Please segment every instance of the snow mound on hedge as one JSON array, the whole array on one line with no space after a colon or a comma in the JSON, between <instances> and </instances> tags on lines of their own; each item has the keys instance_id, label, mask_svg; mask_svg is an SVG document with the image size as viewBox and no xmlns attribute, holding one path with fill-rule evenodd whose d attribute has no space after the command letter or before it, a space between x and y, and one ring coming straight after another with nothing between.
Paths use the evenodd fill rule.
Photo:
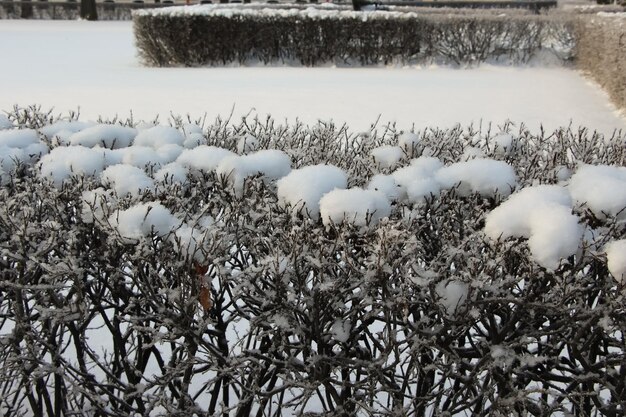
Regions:
<instances>
[{"instance_id":1,"label":"snow mound on hedge","mask_svg":"<svg viewBox=\"0 0 626 417\"><path fill-rule=\"evenodd\" d=\"M513 167L504 162L490 159L474 159L466 161L455 163L449 166L443 167L435 173L435 177L438 183L444 188L452 188L458 184L457 193L462 196L468 196L473 192L477 192L484 197L492 197L497 193L504 196L508 196L513 188L517 185L517 178Z\"/></svg>"},{"instance_id":2,"label":"snow mound on hedge","mask_svg":"<svg viewBox=\"0 0 626 417\"><path fill-rule=\"evenodd\" d=\"M201 176L203 172L206 173L215 171L222 160L235 154L229 150L213 146L201 145L195 148L184 150L176 160L176 162L189 169L194 176Z\"/></svg>"},{"instance_id":3,"label":"snow mound on hedge","mask_svg":"<svg viewBox=\"0 0 626 417\"><path fill-rule=\"evenodd\" d=\"M623 284L626 284L626 238L621 240L613 241L606 245L605 250L607 257L607 264L609 271L615 280Z\"/></svg>"},{"instance_id":4,"label":"snow mound on hedge","mask_svg":"<svg viewBox=\"0 0 626 417\"><path fill-rule=\"evenodd\" d=\"M532 258L541 266L552 271L557 268L561 260L575 254L578 250L583 233L578 217L572 214L571 206L572 202L569 193L562 187L551 185L542 185L525 188L514 194L506 201L487 215L484 231L491 240L506 239L512 237L520 237L527 238Z\"/></svg>"},{"instance_id":5,"label":"snow mound on hedge","mask_svg":"<svg viewBox=\"0 0 626 417\"><path fill-rule=\"evenodd\" d=\"M111 188L116 192L118 196L122 197L128 194L132 196L137 196L141 193L147 190L152 190L154 187L154 181L141 169L130 165L118 164L109 167L104 170L101 175L102 184Z\"/></svg>"},{"instance_id":6,"label":"snow mound on hedge","mask_svg":"<svg viewBox=\"0 0 626 417\"><path fill-rule=\"evenodd\" d=\"M56 187L60 188L64 181L74 176L95 176L100 174L110 163L109 151L101 148L89 148L81 146L74 146L70 147L59 147L55 148L48 154L42 157L38 165L40 176L47 179L51 180Z\"/></svg>"},{"instance_id":7,"label":"snow mound on hedge","mask_svg":"<svg viewBox=\"0 0 626 417\"><path fill-rule=\"evenodd\" d=\"M184 150L184 148L178 145L171 144L162 146L157 149L146 146L138 146L134 145L126 148L115 151L115 153L121 157L121 163L141 168L149 166L159 170L162 166L174 161L179 157Z\"/></svg>"},{"instance_id":8,"label":"snow mound on hedge","mask_svg":"<svg viewBox=\"0 0 626 417\"><path fill-rule=\"evenodd\" d=\"M243 136L238 140L237 145L237 152L240 154L244 154L256 151L259 145L258 140L253 136L248 134Z\"/></svg>"},{"instance_id":9,"label":"snow mound on hedge","mask_svg":"<svg viewBox=\"0 0 626 417\"><path fill-rule=\"evenodd\" d=\"M36 131L29 129L0 131L0 170L7 174L11 172L18 164L33 164L43 155L48 153L49 149L47 145L40 141Z\"/></svg>"},{"instance_id":10,"label":"snow mound on hedge","mask_svg":"<svg viewBox=\"0 0 626 417\"><path fill-rule=\"evenodd\" d=\"M159 125L149 128L138 133L134 139L133 144L135 146L143 146L150 147L157 149L167 145L177 145L182 147L185 142L184 134L175 127Z\"/></svg>"},{"instance_id":11,"label":"snow mound on hedge","mask_svg":"<svg viewBox=\"0 0 626 417\"><path fill-rule=\"evenodd\" d=\"M260 174L264 179L271 180L277 180L289 174L291 170L291 159L285 152L278 150L262 150L251 154L240 156L236 155L227 157L221 161L216 170L217 174L226 178L228 182L232 185L237 195L241 196L243 192L244 182L246 178Z\"/></svg>"},{"instance_id":12,"label":"snow mound on hedge","mask_svg":"<svg viewBox=\"0 0 626 417\"><path fill-rule=\"evenodd\" d=\"M616 216L620 219L626 219L626 167L620 167L604 165L585 165L580 167L570 179L568 188L576 204L584 205L590 209L598 218L603 219L607 216Z\"/></svg>"},{"instance_id":13,"label":"snow mound on hedge","mask_svg":"<svg viewBox=\"0 0 626 417\"><path fill-rule=\"evenodd\" d=\"M375 225L382 219L389 216L391 212L391 206L389 201L386 196L382 192L357 188L349 189L336 189L324 195L320 201L320 212L324 225L338 224L344 221L360 226Z\"/></svg>"},{"instance_id":14,"label":"snow mound on hedge","mask_svg":"<svg viewBox=\"0 0 626 417\"><path fill-rule=\"evenodd\" d=\"M383 145L385 146L376 147L370 151L370 155L379 168L383 169L395 167L400 161L404 155L404 153L401 147L397 146Z\"/></svg>"},{"instance_id":15,"label":"snow mound on hedge","mask_svg":"<svg viewBox=\"0 0 626 417\"><path fill-rule=\"evenodd\" d=\"M88 223L92 223L95 221L103 221L106 217L107 213L116 208L117 202L111 190L107 190L101 187L96 188L96 189L84 191L81 197L82 208L81 215L83 222Z\"/></svg>"},{"instance_id":16,"label":"snow mound on hedge","mask_svg":"<svg viewBox=\"0 0 626 417\"><path fill-rule=\"evenodd\" d=\"M77 132L68 137L68 141L70 145L78 146L91 147L101 146L110 149L117 149L129 146L137 134L137 129L118 125L106 124L101 124L88 127Z\"/></svg>"},{"instance_id":17,"label":"snow mound on hedge","mask_svg":"<svg viewBox=\"0 0 626 417\"><path fill-rule=\"evenodd\" d=\"M109 223L124 239L135 240L150 236L153 232L160 236L165 236L181 226L182 221L172 214L171 211L158 202L150 202L136 205L128 209L119 211L113 214L109 218Z\"/></svg>"},{"instance_id":18,"label":"snow mound on hedge","mask_svg":"<svg viewBox=\"0 0 626 417\"><path fill-rule=\"evenodd\" d=\"M420 138L417 134L410 132L406 132L399 135L398 140L398 146L402 149L408 153L415 149L420 142Z\"/></svg>"},{"instance_id":19,"label":"snow mound on hedge","mask_svg":"<svg viewBox=\"0 0 626 417\"><path fill-rule=\"evenodd\" d=\"M406 195L411 203L416 203L421 202L432 193L437 195L441 188L434 178L435 172L442 168L443 164L439 159L432 157L420 157L411 161L410 165L397 170L392 174L392 178L402 189L401 195Z\"/></svg>"},{"instance_id":20,"label":"snow mound on hedge","mask_svg":"<svg viewBox=\"0 0 626 417\"><path fill-rule=\"evenodd\" d=\"M341 169L332 165L320 165L309 166L294 170L277 182L277 194L279 202L286 205L290 205L294 214L300 211L308 213L312 219L318 219L320 210L320 199L329 192L335 189L345 189L347 186L348 175Z\"/></svg>"},{"instance_id":21,"label":"snow mound on hedge","mask_svg":"<svg viewBox=\"0 0 626 417\"><path fill-rule=\"evenodd\" d=\"M72 134L79 132L87 128L94 126L95 122L86 122L74 120L69 121L65 120L58 121L40 128L39 132L45 136L49 140L56 144L65 146L70 144L69 139Z\"/></svg>"},{"instance_id":22,"label":"snow mound on hedge","mask_svg":"<svg viewBox=\"0 0 626 417\"><path fill-rule=\"evenodd\" d=\"M180 164L176 162L172 162L164 166L160 169L154 174L154 180L163 183L171 184L178 183L184 185L188 182L188 177L187 179L188 172L187 168Z\"/></svg>"},{"instance_id":23,"label":"snow mound on hedge","mask_svg":"<svg viewBox=\"0 0 626 417\"><path fill-rule=\"evenodd\" d=\"M6 115L0 114L0 130L12 129L14 126L13 124Z\"/></svg>"},{"instance_id":24,"label":"snow mound on hedge","mask_svg":"<svg viewBox=\"0 0 626 417\"><path fill-rule=\"evenodd\" d=\"M399 202L404 201L407 197L407 190L399 184L392 175L377 174L372 177L368 183L367 188L368 190L379 191L383 193L391 202Z\"/></svg>"}]
</instances>

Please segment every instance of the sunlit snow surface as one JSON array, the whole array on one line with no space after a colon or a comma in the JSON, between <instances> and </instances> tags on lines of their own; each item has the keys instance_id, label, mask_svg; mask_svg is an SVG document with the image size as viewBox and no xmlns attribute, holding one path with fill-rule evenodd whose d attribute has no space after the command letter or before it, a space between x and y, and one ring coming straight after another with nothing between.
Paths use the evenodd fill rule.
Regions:
<instances>
[{"instance_id":1,"label":"sunlit snow surface","mask_svg":"<svg viewBox=\"0 0 626 417\"><path fill-rule=\"evenodd\" d=\"M507 119L525 124L535 131L541 123L548 130L572 123L608 133L616 129L626 129L626 122L609 103L605 94L574 71L560 68L513 68L486 66L474 69L431 68L330 68L267 67L177 68L146 68L137 60L131 22L35 21L4 21L0 22L0 110L10 110L15 103L23 106L35 103L54 108L60 113L81 108L81 120L95 119L100 115L108 119L116 115L127 117L132 109L135 119L151 120L158 114L165 120L170 113L214 118L218 115L227 117L233 108L236 117L250 113L262 116L269 114L281 121L299 119L307 123L332 119L338 123L347 122L352 130L366 129L380 116L381 123L396 121L399 128L448 127L458 122L462 124L488 122L501 123Z\"/></svg>"}]
</instances>

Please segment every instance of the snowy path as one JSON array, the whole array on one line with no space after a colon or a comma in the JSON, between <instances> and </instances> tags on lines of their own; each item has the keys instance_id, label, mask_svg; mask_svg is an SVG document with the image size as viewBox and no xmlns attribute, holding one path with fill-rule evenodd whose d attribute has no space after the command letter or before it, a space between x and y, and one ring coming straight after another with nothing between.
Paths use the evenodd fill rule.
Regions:
<instances>
[{"instance_id":1,"label":"snowy path","mask_svg":"<svg viewBox=\"0 0 626 417\"><path fill-rule=\"evenodd\" d=\"M143 68L135 57L131 22L33 21L6 21L0 21L0 110L10 110L15 103L23 106L36 103L63 112L81 107L81 119L95 119L99 114L109 118L117 114L126 117L131 109L136 118L153 119L155 115L188 114L198 117L206 113L211 120L218 115L227 116L235 105L235 115L247 114L253 108L260 116L270 113L277 119L301 120L310 124L320 119L348 122L353 129L365 129L381 115L381 121L397 121L400 128L433 126L446 127L458 122L464 124L491 121L499 124L507 119L525 123L534 130L542 123L548 130L572 123L606 132L626 128L626 119L620 116L604 94L574 71L557 68L509 68L488 66L469 70L442 68L299 68L277 67L203 68Z\"/></svg>"}]
</instances>

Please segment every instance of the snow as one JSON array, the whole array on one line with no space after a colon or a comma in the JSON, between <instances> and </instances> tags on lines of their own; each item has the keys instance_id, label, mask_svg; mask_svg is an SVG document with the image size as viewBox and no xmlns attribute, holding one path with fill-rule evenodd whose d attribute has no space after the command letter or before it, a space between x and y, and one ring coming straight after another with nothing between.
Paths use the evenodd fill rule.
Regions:
<instances>
[{"instance_id":1,"label":"snow","mask_svg":"<svg viewBox=\"0 0 626 417\"><path fill-rule=\"evenodd\" d=\"M234 188L236 195L241 196L243 193L244 182L246 178L260 174L264 179L271 180L276 180L281 178L288 174L291 170L291 161L289 156L282 151L270 149L271 150L263 150L247 155L240 156L236 155L227 157L221 161L216 170L217 175L225 178Z\"/></svg>"},{"instance_id":2,"label":"snow","mask_svg":"<svg viewBox=\"0 0 626 417\"><path fill-rule=\"evenodd\" d=\"M575 254L579 247L583 234L583 229L579 222L578 217L571 213L572 200L566 188L554 185L540 185L525 188L513 195L486 216L485 233L491 240L507 239L511 237L520 237L527 238L532 258L541 266L549 270L556 270L561 260Z\"/></svg>"},{"instance_id":3,"label":"snow","mask_svg":"<svg viewBox=\"0 0 626 417\"><path fill-rule=\"evenodd\" d=\"M514 150L516 145L516 141L514 137L509 133L503 132L505 133L499 133L488 142L488 145L495 155L502 156L507 156Z\"/></svg>"},{"instance_id":4,"label":"snow","mask_svg":"<svg viewBox=\"0 0 626 417\"><path fill-rule=\"evenodd\" d=\"M159 203L151 202L136 205L126 210L121 210L113 214L109 218L109 223L117 230L121 237L130 240L137 240L151 235L153 232L160 236L165 236L181 226L182 222L173 215L170 210Z\"/></svg>"},{"instance_id":5,"label":"snow","mask_svg":"<svg viewBox=\"0 0 626 417\"><path fill-rule=\"evenodd\" d=\"M73 120L71 121L61 120L45 126L39 129L39 132L56 145L70 145L69 138L75 133L95 125L95 122L90 122Z\"/></svg>"},{"instance_id":6,"label":"snow","mask_svg":"<svg viewBox=\"0 0 626 417\"><path fill-rule=\"evenodd\" d=\"M229 150L213 146L201 145L195 148L184 150L177 159L176 162L189 169L194 176L201 176L203 172L206 173L215 171L222 160L235 154Z\"/></svg>"},{"instance_id":7,"label":"snow","mask_svg":"<svg viewBox=\"0 0 626 417\"><path fill-rule=\"evenodd\" d=\"M320 199L329 192L335 189L344 189L347 187L348 175L341 169L332 165L325 165L321 164L301 168L292 171L285 177L277 181L277 195L280 203L291 206L293 213L301 212L306 212L312 219L319 219L320 203Z\"/></svg>"},{"instance_id":8,"label":"snow","mask_svg":"<svg viewBox=\"0 0 626 417\"><path fill-rule=\"evenodd\" d=\"M172 162L159 169L154 175L154 180L161 183L173 184L174 183L183 184L183 185L187 182L187 178L188 172L187 168L177 162Z\"/></svg>"},{"instance_id":9,"label":"snow","mask_svg":"<svg viewBox=\"0 0 626 417\"><path fill-rule=\"evenodd\" d=\"M395 167L400 161L404 155L403 149L399 146L384 145L384 146L377 147L371 150L370 154L374 161L377 166L382 169L386 169Z\"/></svg>"},{"instance_id":10,"label":"snow","mask_svg":"<svg viewBox=\"0 0 626 417\"><path fill-rule=\"evenodd\" d=\"M606 215L615 216L621 220L626 219L626 167L622 167L602 165L582 165L570 179L568 188L577 205L583 205L588 208L600 219L606 218Z\"/></svg>"},{"instance_id":11,"label":"snow","mask_svg":"<svg viewBox=\"0 0 626 417\"><path fill-rule=\"evenodd\" d=\"M320 201L320 212L324 225L339 224L344 221L359 226L364 226L368 225L375 226L382 219L389 216L391 212L391 206L386 196L382 192L357 188L345 189L336 189L324 195Z\"/></svg>"},{"instance_id":12,"label":"snow","mask_svg":"<svg viewBox=\"0 0 626 417\"><path fill-rule=\"evenodd\" d=\"M101 146L110 149L115 149L128 147L137 133L137 130L133 128L110 124L99 124L99 125L88 127L75 133L69 137L69 145L75 145L89 147Z\"/></svg>"},{"instance_id":13,"label":"snow","mask_svg":"<svg viewBox=\"0 0 626 417\"><path fill-rule=\"evenodd\" d=\"M0 26L0 56L12 58L3 60L0 81L0 110L9 111L15 103L21 106L37 103L58 113L80 108L80 118L84 120L113 119L116 115L123 119L132 113L135 120L153 120L158 113L165 118L171 113L213 119L219 115L237 120L246 114L263 118L267 113L279 120L293 122L297 119L307 124L333 119L337 124L346 123L354 131L367 130L380 115L380 124L395 122L398 131L422 130L426 127L496 123L508 120L524 124L532 131L538 131L541 125L548 131L564 126L583 126L605 133L626 128L626 119L618 115L598 86L588 82L575 71L563 68L530 67L516 68L484 65L470 70L439 67L312 68L287 67L145 68L139 64L134 45L131 22L116 22L4 20Z\"/></svg>"},{"instance_id":14,"label":"snow","mask_svg":"<svg viewBox=\"0 0 626 417\"><path fill-rule=\"evenodd\" d=\"M351 328L350 322L346 320L336 320L330 328L330 332L332 339L342 343L346 343L349 339Z\"/></svg>"},{"instance_id":15,"label":"snow","mask_svg":"<svg viewBox=\"0 0 626 417\"><path fill-rule=\"evenodd\" d=\"M13 124L6 115L2 114L0 114L0 130L11 129L15 126Z\"/></svg>"},{"instance_id":16,"label":"snow","mask_svg":"<svg viewBox=\"0 0 626 417\"><path fill-rule=\"evenodd\" d=\"M48 154L42 157L38 165L41 177L51 180L56 187L60 188L64 181L74 176L95 176L100 174L109 164L107 158L109 154L105 149L99 148L88 148L80 146L73 146L71 147L58 147L54 149Z\"/></svg>"},{"instance_id":17,"label":"snow","mask_svg":"<svg viewBox=\"0 0 626 417\"><path fill-rule=\"evenodd\" d=\"M185 142L185 138L179 130L170 126L154 126L154 127L141 131L135 138L132 145L139 146L153 147L155 150L167 145L175 145L182 146Z\"/></svg>"},{"instance_id":18,"label":"snow","mask_svg":"<svg viewBox=\"0 0 626 417\"><path fill-rule=\"evenodd\" d=\"M511 166L504 162L490 159L475 159L456 163L442 168L435 173L435 177L438 183L445 188L451 188L458 185L457 191L460 196L467 196L473 192L477 192L485 197L491 197L497 194L504 196L508 196L517 183L516 175L514 170Z\"/></svg>"},{"instance_id":19,"label":"snow","mask_svg":"<svg viewBox=\"0 0 626 417\"><path fill-rule=\"evenodd\" d=\"M445 311L448 316L454 316L460 307L466 300L468 296L469 286L468 284L460 281L451 280L449 281L443 281L437 284L435 288L437 294L439 298L439 303L444 307Z\"/></svg>"},{"instance_id":20,"label":"snow","mask_svg":"<svg viewBox=\"0 0 626 417\"><path fill-rule=\"evenodd\" d=\"M154 188L154 181L141 169L130 165L118 164L109 167L104 170L101 175L102 184L111 188L116 192L118 196L123 197L129 194L132 196L137 196L141 193Z\"/></svg>"},{"instance_id":21,"label":"snow","mask_svg":"<svg viewBox=\"0 0 626 417\"><path fill-rule=\"evenodd\" d=\"M95 221L102 221L105 219L108 212L116 207L116 203L111 190L107 190L101 187L99 187L93 190L87 190L82 193L82 208L81 217L84 223L92 223Z\"/></svg>"},{"instance_id":22,"label":"snow","mask_svg":"<svg viewBox=\"0 0 626 417\"><path fill-rule=\"evenodd\" d=\"M626 283L626 238L621 240L613 241L606 245L605 250L607 258L607 265L611 274L619 283L624 284Z\"/></svg>"},{"instance_id":23,"label":"snow","mask_svg":"<svg viewBox=\"0 0 626 417\"><path fill-rule=\"evenodd\" d=\"M412 132L405 132L398 136L398 146L408 153L412 152L420 142L420 137L416 134Z\"/></svg>"},{"instance_id":24,"label":"snow","mask_svg":"<svg viewBox=\"0 0 626 417\"><path fill-rule=\"evenodd\" d=\"M367 186L367 190L373 190L382 192L391 202L401 202L405 200L407 196L407 192L405 188L396 181L392 175L377 174L371 178Z\"/></svg>"},{"instance_id":25,"label":"snow","mask_svg":"<svg viewBox=\"0 0 626 417\"><path fill-rule=\"evenodd\" d=\"M251 135L244 135L238 140L237 145L237 151L239 154L243 154L247 153L252 152L258 149L259 144L257 139Z\"/></svg>"}]
</instances>

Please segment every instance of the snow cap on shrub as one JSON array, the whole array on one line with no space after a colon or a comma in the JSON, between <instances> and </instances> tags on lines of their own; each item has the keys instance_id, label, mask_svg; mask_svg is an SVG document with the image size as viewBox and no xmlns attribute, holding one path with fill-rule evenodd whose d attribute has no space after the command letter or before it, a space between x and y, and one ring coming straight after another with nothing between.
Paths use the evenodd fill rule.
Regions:
<instances>
[{"instance_id":1,"label":"snow cap on shrub","mask_svg":"<svg viewBox=\"0 0 626 417\"><path fill-rule=\"evenodd\" d=\"M71 147L58 147L53 150L42 158L38 165L40 172L42 178L50 179L56 187L60 188L65 180L73 176L81 176L79 175L92 176L99 175L109 164L109 152L101 148L88 148L81 146L73 146Z\"/></svg>"},{"instance_id":2,"label":"snow cap on shrub","mask_svg":"<svg viewBox=\"0 0 626 417\"><path fill-rule=\"evenodd\" d=\"M371 149L370 154L377 166L382 169L392 168L397 165L404 155L402 148L398 146L393 146L386 145Z\"/></svg>"},{"instance_id":3,"label":"snow cap on shrub","mask_svg":"<svg viewBox=\"0 0 626 417\"><path fill-rule=\"evenodd\" d=\"M84 223L92 223L96 220L103 221L107 213L116 208L117 202L113 196L111 190L106 190L101 187L99 187L93 190L88 190L83 192L81 197L82 205L81 217Z\"/></svg>"},{"instance_id":4,"label":"snow cap on shrub","mask_svg":"<svg viewBox=\"0 0 626 417\"><path fill-rule=\"evenodd\" d=\"M49 140L52 140L59 135L62 135L63 139L68 138L67 142L63 140L60 144L65 145L69 145L69 138L73 134L95 125L95 122L86 122L74 120L68 121L64 119L42 127L38 130Z\"/></svg>"},{"instance_id":5,"label":"snow cap on shrub","mask_svg":"<svg viewBox=\"0 0 626 417\"><path fill-rule=\"evenodd\" d=\"M185 138L181 132L175 127L158 125L142 131L138 133L133 142L133 145L138 146L146 146L158 149L166 145L175 145L182 146L185 142Z\"/></svg>"},{"instance_id":6,"label":"snow cap on shrub","mask_svg":"<svg viewBox=\"0 0 626 417\"><path fill-rule=\"evenodd\" d=\"M275 180L283 177L291 172L291 161L289 156L281 150L262 150L251 154L240 156L235 155L223 159L217 168L216 173L220 176L224 176L233 187L237 195L242 195L243 191L244 182L246 178L260 174L266 179L271 180Z\"/></svg>"},{"instance_id":7,"label":"snow cap on shrub","mask_svg":"<svg viewBox=\"0 0 626 417\"><path fill-rule=\"evenodd\" d=\"M591 210L597 218L603 219L607 216L618 216L619 219L626 219L626 167L621 167L605 165L582 165L570 179L568 188L576 204L583 204Z\"/></svg>"},{"instance_id":8,"label":"snow cap on shrub","mask_svg":"<svg viewBox=\"0 0 626 417\"><path fill-rule=\"evenodd\" d=\"M12 129L14 127L13 123L9 120L7 116L3 114L0 114L0 130Z\"/></svg>"},{"instance_id":9,"label":"snow cap on shrub","mask_svg":"<svg viewBox=\"0 0 626 417\"><path fill-rule=\"evenodd\" d=\"M609 271L615 280L623 284L626 284L626 238L621 240L613 241L606 245L605 250L607 257L607 264Z\"/></svg>"},{"instance_id":10,"label":"snow cap on shrub","mask_svg":"<svg viewBox=\"0 0 626 417\"><path fill-rule=\"evenodd\" d=\"M238 139L237 146L237 153L242 154L249 153L257 150L259 145L258 141L253 135L247 134Z\"/></svg>"},{"instance_id":11,"label":"snow cap on shrub","mask_svg":"<svg viewBox=\"0 0 626 417\"><path fill-rule=\"evenodd\" d=\"M0 147L17 148L23 149L31 145L40 143L39 136L35 130L31 129L19 129L15 130L0 131Z\"/></svg>"},{"instance_id":12,"label":"snow cap on shrub","mask_svg":"<svg viewBox=\"0 0 626 417\"><path fill-rule=\"evenodd\" d=\"M328 226L333 223L337 224L343 221L354 224L358 226L375 225L382 219L389 216L391 212L391 205L384 193L378 191L366 190L359 188L353 188L344 190L338 189L332 191L324 195L320 201L320 212L324 225Z\"/></svg>"},{"instance_id":13,"label":"snow cap on shrub","mask_svg":"<svg viewBox=\"0 0 626 417\"><path fill-rule=\"evenodd\" d=\"M201 145L193 149L185 149L176 160L176 162L190 169L190 172L196 176L199 176L203 172L207 173L215 170L223 159L230 156L234 156L235 154L229 150L213 146Z\"/></svg>"},{"instance_id":14,"label":"snow cap on shrub","mask_svg":"<svg viewBox=\"0 0 626 417\"><path fill-rule=\"evenodd\" d=\"M405 151L409 153L418 145L420 141L420 137L416 134L412 132L406 132L399 135L398 140L398 146Z\"/></svg>"},{"instance_id":15,"label":"snow cap on shrub","mask_svg":"<svg viewBox=\"0 0 626 417\"><path fill-rule=\"evenodd\" d=\"M391 201L400 202L406 199L407 196L406 189L397 182L392 175L377 174L372 177L367 185L367 189L382 192Z\"/></svg>"},{"instance_id":16,"label":"snow cap on shrub","mask_svg":"<svg viewBox=\"0 0 626 417\"><path fill-rule=\"evenodd\" d=\"M176 217L165 207L161 204L156 202L142 203L125 210L121 210L112 214L109 218L109 222L118 232L124 238L134 240L149 236L153 232L160 236L164 236L172 232L183 224L181 220Z\"/></svg>"},{"instance_id":17,"label":"snow cap on shrub","mask_svg":"<svg viewBox=\"0 0 626 417\"><path fill-rule=\"evenodd\" d=\"M504 239L511 237L520 237L529 238L528 243L533 260L546 269L553 270L557 268L561 259L569 257L577 252L583 233L583 228L578 224L579 218L571 213L571 198L564 188L552 185L541 185L526 188L514 194L506 201L486 216L485 230L487 236L493 240Z\"/></svg>"},{"instance_id":18,"label":"snow cap on shrub","mask_svg":"<svg viewBox=\"0 0 626 417\"><path fill-rule=\"evenodd\" d=\"M501 157L509 155L513 151L516 146L516 141L514 137L509 133L503 132L498 134L489 140L489 147L492 153L496 155Z\"/></svg>"},{"instance_id":19,"label":"snow cap on shrub","mask_svg":"<svg viewBox=\"0 0 626 417\"><path fill-rule=\"evenodd\" d=\"M123 148L129 146L137 134L137 130L133 128L109 124L101 124L88 127L77 132L71 135L68 140L70 145L78 146L93 147L98 146L113 149Z\"/></svg>"},{"instance_id":20,"label":"snow cap on shrub","mask_svg":"<svg viewBox=\"0 0 626 417\"><path fill-rule=\"evenodd\" d=\"M517 185L517 179L514 168L504 162L490 159L474 159L469 161L459 162L442 168L435 173L436 180L445 188L452 188L458 184L458 193L462 196L467 196L473 192L477 192L485 197L491 197L498 193L504 196L508 196L513 188Z\"/></svg>"},{"instance_id":21,"label":"snow cap on shrub","mask_svg":"<svg viewBox=\"0 0 626 417\"><path fill-rule=\"evenodd\" d=\"M332 165L320 165L309 166L294 170L277 182L277 194L279 202L290 205L294 213L302 210L303 213L308 213L311 218L316 219L319 217L320 205L320 199L327 193L335 189L345 189L347 185L348 176L343 170Z\"/></svg>"},{"instance_id":22,"label":"snow cap on shrub","mask_svg":"<svg viewBox=\"0 0 626 417\"><path fill-rule=\"evenodd\" d=\"M103 184L110 187L116 192L118 196L122 197L128 194L135 196L139 195L143 191L154 189L154 182L142 169L129 165L119 164L108 167L101 173L101 180Z\"/></svg>"},{"instance_id":23,"label":"snow cap on shrub","mask_svg":"<svg viewBox=\"0 0 626 417\"><path fill-rule=\"evenodd\" d=\"M187 176L188 172L187 168L180 164L176 162L172 162L164 166L160 169L154 174L154 180L162 183L173 184L186 184L188 180Z\"/></svg>"}]
</instances>

